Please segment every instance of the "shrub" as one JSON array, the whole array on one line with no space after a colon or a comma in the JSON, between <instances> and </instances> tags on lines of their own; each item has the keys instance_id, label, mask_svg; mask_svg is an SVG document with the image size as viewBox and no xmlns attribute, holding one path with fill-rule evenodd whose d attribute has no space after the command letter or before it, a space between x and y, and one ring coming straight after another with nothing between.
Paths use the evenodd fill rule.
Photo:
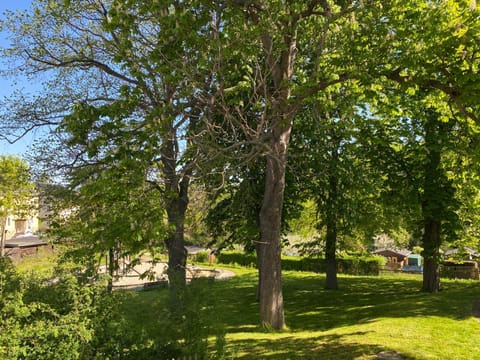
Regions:
<instances>
[{"instance_id":1,"label":"shrub","mask_svg":"<svg viewBox=\"0 0 480 360\"><path fill-rule=\"evenodd\" d=\"M206 251L200 251L193 255L193 261L201 263L205 263L209 262L210 252Z\"/></svg>"},{"instance_id":2,"label":"shrub","mask_svg":"<svg viewBox=\"0 0 480 360\"><path fill-rule=\"evenodd\" d=\"M1 295L3 305L0 310L0 358L7 360L14 359L80 359L92 338L94 334L90 319L92 306L95 295L95 288L80 287L74 277L66 277L53 284L31 275L27 278L17 274L7 260L1 258L2 278Z\"/></svg>"},{"instance_id":3,"label":"shrub","mask_svg":"<svg viewBox=\"0 0 480 360\"><path fill-rule=\"evenodd\" d=\"M218 263L231 264L236 264L247 267L257 267L257 262L255 254L247 254L239 252L221 252L216 255Z\"/></svg>"},{"instance_id":4,"label":"shrub","mask_svg":"<svg viewBox=\"0 0 480 360\"><path fill-rule=\"evenodd\" d=\"M161 325L158 331L145 332L144 327L140 329L134 325L138 318L129 320L122 305L127 298L136 294L122 291L110 293L106 291L106 284L82 284L80 279L71 274L71 269L59 269L55 281L40 278L33 275L22 276L17 273L8 259L0 259L0 359L5 360L30 359L69 359L73 360L94 359L161 359L184 358L209 359L207 348L209 335L217 334L216 357L221 359L225 345L222 341L223 329L215 323L215 313L212 300L208 293L209 282L205 279L194 280L191 285L174 290L167 290L170 297L171 306L165 306L164 302L149 303L149 314L156 317Z\"/></svg>"},{"instance_id":5,"label":"shrub","mask_svg":"<svg viewBox=\"0 0 480 360\"><path fill-rule=\"evenodd\" d=\"M384 263L383 258L378 256L356 257L351 256L349 257L342 257L337 259L337 268L339 273L353 275L378 275L381 267ZM325 259L317 257L301 258L303 257L282 257L282 269L296 271L307 271L319 273L324 273L326 269ZM252 254L246 254L239 252L222 252L217 255L218 263L231 264L236 264L248 267L256 267L257 263L256 256Z\"/></svg>"}]
</instances>

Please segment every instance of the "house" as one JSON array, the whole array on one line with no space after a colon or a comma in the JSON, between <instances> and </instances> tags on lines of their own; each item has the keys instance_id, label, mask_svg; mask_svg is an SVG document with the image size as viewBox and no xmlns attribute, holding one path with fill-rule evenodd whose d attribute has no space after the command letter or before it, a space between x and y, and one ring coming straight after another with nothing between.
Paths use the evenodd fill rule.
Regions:
<instances>
[{"instance_id":1,"label":"house","mask_svg":"<svg viewBox=\"0 0 480 360\"><path fill-rule=\"evenodd\" d=\"M5 233L6 237L5 238L7 241L19 235L32 234L37 233L39 229L39 221L38 217L35 213L25 218L17 218L12 215L8 216L6 220Z\"/></svg>"},{"instance_id":2,"label":"house","mask_svg":"<svg viewBox=\"0 0 480 360\"><path fill-rule=\"evenodd\" d=\"M387 261L386 267L392 270L398 270L403 268L403 266L408 264L408 257L412 252L408 250L388 249L379 249L375 251L374 250L374 254L385 257Z\"/></svg>"}]
</instances>

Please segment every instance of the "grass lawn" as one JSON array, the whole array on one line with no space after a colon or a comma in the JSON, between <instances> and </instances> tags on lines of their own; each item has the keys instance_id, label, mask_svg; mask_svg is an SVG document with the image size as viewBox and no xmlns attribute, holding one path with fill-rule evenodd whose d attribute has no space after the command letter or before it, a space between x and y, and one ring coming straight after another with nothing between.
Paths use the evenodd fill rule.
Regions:
<instances>
[{"instance_id":1,"label":"grass lawn","mask_svg":"<svg viewBox=\"0 0 480 360\"><path fill-rule=\"evenodd\" d=\"M256 270L221 265L234 271L237 275L231 280L204 284L203 301L207 306L201 307L211 322L224 329L228 359L375 359L380 352L401 354L401 359L480 359L480 320L472 316L473 301L480 300L480 281L442 281L443 291L433 294L419 292L422 276L406 275L367 277L339 276L340 289L336 291L323 290L324 275L298 272L284 272L284 290L285 310L288 329L280 333L269 332L259 327L258 306L255 297L257 275ZM146 291L127 291L120 295L122 318L116 326L136 342L140 353L158 338L171 331L165 325L164 317L168 302L168 289L153 289ZM48 274L53 270L53 255L47 253L42 256L26 258L16 265L19 271L26 273L33 271ZM214 338L212 334L210 346L214 347Z\"/></svg>"},{"instance_id":2,"label":"grass lawn","mask_svg":"<svg viewBox=\"0 0 480 360\"><path fill-rule=\"evenodd\" d=\"M38 253L26 256L14 262L16 269L21 273L29 273L31 272L47 277L52 274L61 249L60 251L57 247L53 252L50 246L39 248Z\"/></svg>"},{"instance_id":3,"label":"grass lawn","mask_svg":"<svg viewBox=\"0 0 480 360\"><path fill-rule=\"evenodd\" d=\"M256 271L236 268L237 276L232 280L206 284L208 297L214 308L210 313L211 320L225 327L228 358L239 359L376 359L376 354L382 352L400 353L404 359L480 359L480 321L472 316L472 303L480 297L480 283L472 281L452 281L442 280L443 290L437 294L420 293L421 280L420 276L339 277L340 290L328 291L323 289L324 275L310 273L284 272L284 295L288 330L280 333L267 332L258 326L258 305L255 300ZM167 298L167 289L130 293L124 301L125 321L140 334L161 331L161 320L154 314L161 314Z\"/></svg>"}]
</instances>

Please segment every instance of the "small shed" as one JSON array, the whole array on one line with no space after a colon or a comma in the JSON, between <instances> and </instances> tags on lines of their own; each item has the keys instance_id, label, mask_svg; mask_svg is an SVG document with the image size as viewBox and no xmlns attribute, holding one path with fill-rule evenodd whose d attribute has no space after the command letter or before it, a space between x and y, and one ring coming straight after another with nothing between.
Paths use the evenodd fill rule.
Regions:
<instances>
[{"instance_id":1,"label":"small shed","mask_svg":"<svg viewBox=\"0 0 480 360\"><path fill-rule=\"evenodd\" d=\"M468 261L458 262L450 261L446 261L441 264L440 269L440 276L450 278L469 279L478 280L480 279L480 275L477 261Z\"/></svg>"},{"instance_id":2,"label":"small shed","mask_svg":"<svg viewBox=\"0 0 480 360\"><path fill-rule=\"evenodd\" d=\"M417 254L411 254L409 255L408 256L408 265L411 266L415 266L419 267L423 265L422 264L423 259L421 255Z\"/></svg>"}]
</instances>

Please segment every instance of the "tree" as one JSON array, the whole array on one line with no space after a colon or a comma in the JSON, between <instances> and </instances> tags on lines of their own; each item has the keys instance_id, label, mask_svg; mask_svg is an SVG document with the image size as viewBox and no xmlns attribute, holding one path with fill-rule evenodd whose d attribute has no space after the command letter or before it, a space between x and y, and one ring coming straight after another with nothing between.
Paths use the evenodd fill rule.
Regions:
<instances>
[{"instance_id":1,"label":"tree","mask_svg":"<svg viewBox=\"0 0 480 360\"><path fill-rule=\"evenodd\" d=\"M32 212L32 204L34 192L34 187L30 180L29 166L26 162L17 157L11 156L0 155L0 242L0 255L2 258L5 254L6 224L8 216L14 216L18 218L23 218Z\"/></svg>"},{"instance_id":2,"label":"tree","mask_svg":"<svg viewBox=\"0 0 480 360\"><path fill-rule=\"evenodd\" d=\"M452 76L442 71L444 64L440 61L432 61L431 46L440 41L436 31L445 35L450 31L453 16L465 16L467 22L475 22L475 13L462 14L464 6L448 3L436 4L417 1L406 3L399 1L385 3L373 1L364 2L346 1L332 3L327 1L309 1L305 3L278 1L265 2L235 1L219 9L217 15L221 27L213 39L212 66L215 70L215 86L204 97L210 108L212 103L225 121L220 125L215 116L208 129L219 138L223 138L225 133L242 135L234 149L244 149L247 157L256 152L265 159L265 176L263 197L259 218L261 247L258 252L261 284L260 317L262 324L278 329L284 326L283 299L281 287L280 240L288 151L293 123L296 115L306 100L337 84L350 80L357 81L367 90L379 78L403 84L410 83L441 90L451 98L463 113L472 115L469 105L475 103L463 86L473 89L475 82L461 70ZM420 29L424 23L424 14L429 16L429 33L420 31L410 38L406 33L413 29ZM416 43L427 44L421 53L412 56L411 47ZM438 10L449 14L440 25L436 25L435 14ZM450 35L447 52L463 42ZM476 47L473 35L466 47ZM412 66L418 71L411 74ZM466 72L472 74L473 67ZM450 9L456 15L450 16Z\"/></svg>"},{"instance_id":3,"label":"tree","mask_svg":"<svg viewBox=\"0 0 480 360\"><path fill-rule=\"evenodd\" d=\"M41 106L30 107L31 102L21 97L8 100L10 115L5 118L8 130L17 129L14 137L39 126L52 125L61 145L70 147L68 157L60 163L58 168L72 171L95 163L109 168L122 163L123 157L145 163L149 168L143 181L151 184L161 195L169 224L165 236L165 242L169 255L169 276L172 286L185 284L186 252L184 248L184 230L185 214L188 204L188 188L195 162L195 152L188 150L192 144L189 135L198 118L193 100L195 92L191 85L192 69L200 69L201 52L191 44L192 39L210 20L209 11L189 3L173 1L158 4L117 1L55 1L37 0L32 12L18 15L10 14L4 25L17 39L16 45L7 51L9 56L17 61L26 75L49 74L43 95L38 95L34 102Z\"/></svg>"},{"instance_id":4,"label":"tree","mask_svg":"<svg viewBox=\"0 0 480 360\"><path fill-rule=\"evenodd\" d=\"M402 94L397 100L399 114L395 115L379 115L376 121L384 121L382 125L378 124L377 133L370 137L376 145L372 151L385 153L390 160L383 157L380 163L385 172L385 188L390 189L383 194L385 200L399 212L404 213L410 229L418 234L421 240L425 262L422 289L433 293L440 289L439 268L441 245L458 239L462 230L458 211L465 200L459 196L458 191L472 190L473 183L465 184L467 169L460 164L472 161L469 152L477 136L469 130L468 122L457 113L445 107L438 92L420 93L415 96Z\"/></svg>"},{"instance_id":5,"label":"tree","mask_svg":"<svg viewBox=\"0 0 480 360\"><path fill-rule=\"evenodd\" d=\"M479 94L479 78L476 74L479 64L479 35L478 8L475 2L454 1L437 3L427 2L419 2L417 7L413 3L397 2L390 3L394 11L386 12L375 31L369 33L368 39L364 37L365 45L357 48L359 58L370 60L363 64L370 74L377 74L378 78L372 89L383 88L383 97L392 95L391 89L397 87L390 80L401 86L399 90L411 96L419 95L426 97L414 105L410 104L410 110L415 114L401 120L406 124L414 124L419 119L420 125L423 151L429 152L420 156L422 164L411 168L405 166L405 161L400 160L397 167L400 174L418 180L406 185L411 194L416 194L422 201L422 205L414 211L422 213L416 219L422 219L423 237L427 265L424 274L423 289L432 292L439 291L438 266L438 248L440 241L440 223L453 218L445 213L453 214L452 207L455 203L453 193L452 182L442 163L446 144L437 142L446 138L446 134L460 123L478 121L478 101L474 100ZM400 104L390 99L388 111L391 115L401 117ZM396 140L394 147L403 147L402 142L410 137L404 133L401 138ZM414 151L406 154L409 161L416 162L411 157L418 153ZM422 111L414 112L411 107L420 107ZM452 230L456 227L444 226L444 230ZM426 121L429 116L438 119ZM438 175L438 179L433 179L432 173ZM415 203L414 199L403 204ZM440 124L449 122L449 127ZM393 150L393 159L398 159ZM457 125L451 125L454 119ZM439 212L434 215L434 208Z\"/></svg>"},{"instance_id":6,"label":"tree","mask_svg":"<svg viewBox=\"0 0 480 360\"><path fill-rule=\"evenodd\" d=\"M281 230L288 148L294 118L303 101L310 96L348 78L351 65L349 56L343 59L329 55L333 52L340 52L348 37L344 35L354 33L350 13L364 9L362 5L349 1L333 7L325 1L310 1L304 4L279 1L269 2L256 2L236 1L237 6L228 6L220 13L222 29L218 36L216 48L221 57L215 56L214 63L217 68L218 89L211 97L217 108L237 131L248 137L241 143L255 150L265 158L265 175L263 196L259 217L261 239L258 251L260 278L260 320L265 326L280 329L285 326L281 277L280 255L281 249ZM232 72L241 74L236 77L229 76ZM250 114L254 114L254 122L250 121ZM242 101L246 92L248 102ZM243 80L234 82L229 82L239 78Z\"/></svg>"},{"instance_id":7,"label":"tree","mask_svg":"<svg viewBox=\"0 0 480 360\"><path fill-rule=\"evenodd\" d=\"M64 255L68 259L73 259L85 266L85 275L96 277L97 270L103 259L108 258L109 289L111 290L113 278L120 272L139 263L138 256L148 249L153 256L163 247L161 240L166 231L165 218L165 210L159 193L151 184L144 182L148 168L144 164L126 157L113 166L93 164L72 172L68 187L52 187L46 191L56 202L57 211L53 211L49 219L50 225L49 231L60 244L66 242L70 245Z\"/></svg>"},{"instance_id":8,"label":"tree","mask_svg":"<svg viewBox=\"0 0 480 360\"><path fill-rule=\"evenodd\" d=\"M346 83L340 87L332 90L323 98L316 99L313 104L308 104L296 118L296 127L292 135L291 157L296 167L302 174L299 186L304 188L310 198L314 200L317 212L316 227L323 238L322 246L324 250L326 265L326 289L338 289L336 256L339 240L353 234L366 234L365 238L371 238L374 233L382 228L382 214L378 199L381 183L381 175L375 167L371 166L370 152L365 148L360 135L366 122L359 107L359 101L362 97L353 83Z\"/></svg>"}]
</instances>

